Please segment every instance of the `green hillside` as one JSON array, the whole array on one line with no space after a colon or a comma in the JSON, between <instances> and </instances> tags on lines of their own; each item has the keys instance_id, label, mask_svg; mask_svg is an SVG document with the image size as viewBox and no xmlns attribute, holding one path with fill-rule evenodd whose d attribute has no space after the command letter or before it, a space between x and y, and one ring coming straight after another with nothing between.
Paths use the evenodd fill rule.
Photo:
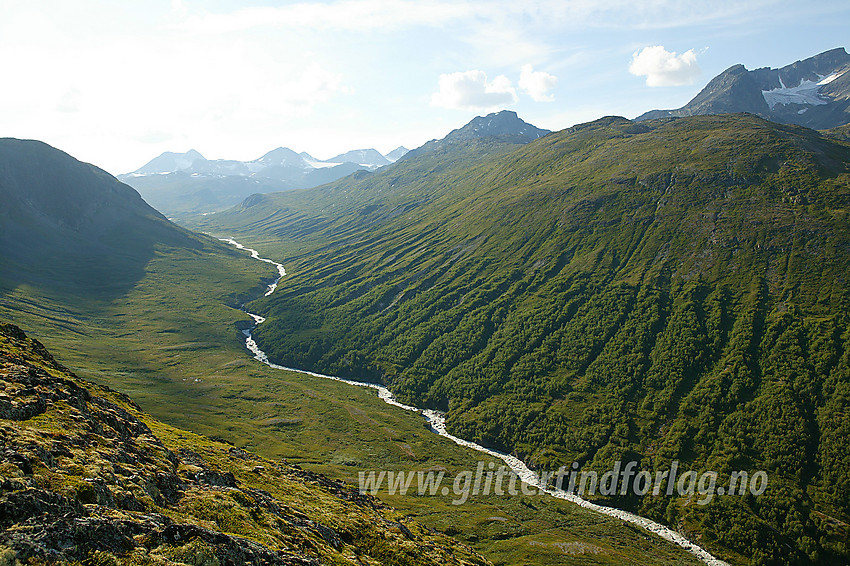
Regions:
<instances>
[{"instance_id":1,"label":"green hillside","mask_svg":"<svg viewBox=\"0 0 850 566\"><path fill-rule=\"evenodd\" d=\"M138 194L90 165L83 164L41 143L23 142L40 153L32 161L9 159L0 180L0 213L9 202L24 201L22 219L53 218L53 232L30 233L15 269L0 263L0 274L9 285L0 288L0 318L11 320L37 337L79 377L130 395L148 416L144 418L164 445L196 451L209 463L223 467L228 449L220 441L275 461L283 459L356 486L360 470L445 470L448 478L490 459L428 431L420 415L389 406L367 390L291 372L276 371L251 359L239 329L248 325L249 317L235 307L251 297L260 296L276 270L215 239L176 227L138 200ZM697 564L698 560L686 551L638 528L548 497L506 496L472 496L462 507L450 504L455 496L390 496L380 491L379 496L398 510L398 517L417 520L429 533L424 540L440 531L475 549L495 564L629 564L664 565ZM109 216L128 206L134 213L119 219L123 237L145 244L126 248L98 244L98 231L67 229L54 219L94 210L89 225L116 226ZM221 501L233 515L216 508L195 516L209 530L212 517L248 530L256 528L249 503ZM81 268L78 282L70 282L60 253L68 248L70 255L119 270L114 279L105 281ZM79 455L78 468L70 457L67 470L72 484L101 463L100 453ZM81 415L60 406L35 425L47 427ZM158 553L152 560L172 557L205 562L209 548L192 546L183 555ZM40 192L71 202L48 215L40 204L50 205L50 197L33 198ZM17 436L14 429L5 442L26 452L31 436ZM17 478L17 465L4 454L0 458L1 474ZM259 487L276 495L279 482L274 467L264 464L275 487ZM81 522L100 520L112 511L100 506ZM26 389L6 389L13 403L27 395ZM37 172L51 163L57 166L49 180ZM232 473L251 475L251 469L238 464ZM63 248L61 235L82 246ZM217 439L209 444L186 430ZM163 527L157 521L141 524L142 529ZM145 230L148 215L157 229ZM25 178L28 182L8 183L8 178ZM12 225L3 216L0 229ZM112 478L94 473L112 486ZM142 548L149 556L156 546ZM151 425L152 418L168 425Z\"/></svg>"},{"instance_id":2,"label":"green hillside","mask_svg":"<svg viewBox=\"0 0 850 566\"><path fill-rule=\"evenodd\" d=\"M147 416L127 397L82 380L54 360L42 344L27 337L17 326L0 323L0 433L5 453L0 465L0 555L3 564L60 564L135 565L236 564L313 565L317 564L486 565L490 562L450 538L427 529L352 488L284 462L269 460L187 431L172 428Z\"/></svg>"},{"instance_id":3,"label":"green hillside","mask_svg":"<svg viewBox=\"0 0 850 566\"><path fill-rule=\"evenodd\" d=\"M721 485L733 471L767 471L771 482L760 497L719 497L704 507L684 498L646 496L612 501L696 535L709 549L738 564L846 564L850 513L850 458L843 446L849 434L850 359L847 354L850 172L850 145L799 127L778 125L744 114L636 123L609 117L550 135L522 147L482 139L420 154L372 175L361 174L318 189L252 197L241 206L207 221L207 229L246 235L267 254L284 262L289 274L278 293L251 306L269 319L256 333L259 344L279 363L343 375L383 380L405 400L449 410L450 431L463 437L520 453L544 470L575 462L601 471L633 458L648 470L667 470L675 459L683 468L718 471Z\"/></svg>"}]
</instances>

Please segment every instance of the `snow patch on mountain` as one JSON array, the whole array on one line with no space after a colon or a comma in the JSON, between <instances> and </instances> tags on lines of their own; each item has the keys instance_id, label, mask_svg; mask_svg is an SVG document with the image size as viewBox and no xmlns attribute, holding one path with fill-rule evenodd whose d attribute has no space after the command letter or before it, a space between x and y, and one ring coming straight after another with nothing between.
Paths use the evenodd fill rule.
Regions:
<instances>
[{"instance_id":1,"label":"snow patch on mountain","mask_svg":"<svg viewBox=\"0 0 850 566\"><path fill-rule=\"evenodd\" d=\"M395 162L409 152L410 150L403 146L400 146L384 156L391 162Z\"/></svg>"},{"instance_id":2,"label":"snow patch on mountain","mask_svg":"<svg viewBox=\"0 0 850 566\"><path fill-rule=\"evenodd\" d=\"M785 105L792 104L817 105L824 105L828 104L828 100L822 99L819 91L821 86L835 79L827 76L830 81L824 82L826 78L817 83L806 79L802 80L798 86L794 87L787 87L780 78L780 87L772 90L763 90L762 94L766 102L772 111L777 104Z\"/></svg>"},{"instance_id":3,"label":"snow patch on mountain","mask_svg":"<svg viewBox=\"0 0 850 566\"><path fill-rule=\"evenodd\" d=\"M344 163L346 162L355 163L363 167L374 169L390 164L392 162L373 148L368 149L362 149L352 150L329 159L330 162Z\"/></svg>"},{"instance_id":4,"label":"snow patch on mountain","mask_svg":"<svg viewBox=\"0 0 850 566\"><path fill-rule=\"evenodd\" d=\"M329 168L337 166L342 164L342 162L322 161L313 158L310 159L305 159L306 164L310 167L314 169L318 169Z\"/></svg>"},{"instance_id":5,"label":"snow patch on mountain","mask_svg":"<svg viewBox=\"0 0 850 566\"><path fill-rule=\"evenodd\" d=\"M190 170L196 162L203 163L207 161L200 153L195 150L190 150L184 153L165 152L142 167L133 173L142 176L150 174L166 174L179 171Z\"/></svg>"},{"instance_id":6,"label":"snow patch on mountain","mask_svg":"<svg viewBox=\"0 0 850 566\"><path fill-rule=\"evenodd\" d=\"M839 78L845 74L846 70L841 71L833 73L827 77L821 79L817 84L819 86L823 86L828 84Z\"/></svg>"}]
</instances>

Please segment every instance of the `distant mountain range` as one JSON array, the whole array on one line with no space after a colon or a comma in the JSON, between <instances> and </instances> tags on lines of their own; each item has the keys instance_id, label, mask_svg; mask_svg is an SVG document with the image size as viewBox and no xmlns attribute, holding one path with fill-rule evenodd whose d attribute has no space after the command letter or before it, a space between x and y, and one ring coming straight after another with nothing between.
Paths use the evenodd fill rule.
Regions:
<instances>
[{"instance_id":1,"label":"distant mountain range","mask_svg":"<svg viewBox=\"0 0 850 566\"><path fill-rule=\"evenodd\" d=\"M314 187L335 181L358 171L371 172L400 160L440 148L446 150L461 142L490 139L509 144L525 144L551 132L523 121L513 111L502 111L477 118L439 140L432 140L412 151L402 146L384 155L374 149L353 150L324 161L315 158L307 153L299 153L284 147L277 148L254 160L249 161L223 160L209 160L193 149L185 153L165 152L132 173L119 175L119 179L136 188L150 204L170 217L183 220L224 210L239 203L251 195Z\"/></svg>"},{"instance_id":2,"label":"distant mountain range","mask_svg":"<svg viewBox=\"0 0 850 566\"><path fill-rule=\"evenodd\" d=\"M359 170L371 171L394 162L409 151L402 146L384 156L375 149L352 150L324 161L305 153L297 153L289 148L279 147L254 160L248 161L218 159L210 161L194 149L184 153L165 152L132 173L120 175L119 179L136 188L151 205L169 216L179 217L184 214L210 213L230 207L252 194L313 187L339 179Z\"/></svg>"},{"instance_id":3,"label":"distant mountain range","mask_svg":"<svg viewBox=\"0 0 850 566\"><path fill-rule=\"evenodd\" d=\"M417 148L406 152L402 157L397 160L396 167L404 167L411 161L427 156L436 157L447 162L463 162L473 149L486 153L501 153L531 142L551 133L550 130L539 128L520 119L515 112L505 110L474 118L465 125L452 131L443 138L431 140ZM242 201L239 207L233 207L236 212L274 202L278 195L261 193L271 193L280 191L256 191L256 193ZM188 225L194 228L206 229L208 223L202 218L186 219ZM353 186L364 180L364 176L351 178ZM328 190L335 191L341 186L336 184ZM218 222L213 220L211 226L216 226ZM381 172L390 172L389 168ZM486 146L486 150L481 147Z\"/></svg>"},{"instance_id":4,"label":"distant mountain range","mask_svg":"<svg viewBox=\"0 0 850 566\"><path fill-rule=\"evenodd\" d=\"M673 110L653 110L638 117L638 121L658 118L745 112L754 114L775 122L801 125L815 129L829 129L850 123L850 57L844 48L836 48L779 69L763 68L750 71L740 64L731 67L710 81L706 87L692 100L681 108Z\"/></svg>"},{"instance_id":5,"label":"distant mountain range","mask_svg":"<svg viewBox=\"0 0 850 566\"><path fill-rule=\"evenodd\" d=\"M209 160L196 150L190 150L185 153L164 152L135 171L121 176L125 177L169 174L179 172L203 175L236 175L261 177L286 181L290 181L314 169L331 168L346 164L354 164L364 169L371 170L390 164L409 151L401 145L386 156L374 149L362 149L349 151L326 160L320 160L305 152L297 153L289 148L281 147L268 152L258 159L247 161L227 160L223 159Z\"/></svg>"}]
</instances>

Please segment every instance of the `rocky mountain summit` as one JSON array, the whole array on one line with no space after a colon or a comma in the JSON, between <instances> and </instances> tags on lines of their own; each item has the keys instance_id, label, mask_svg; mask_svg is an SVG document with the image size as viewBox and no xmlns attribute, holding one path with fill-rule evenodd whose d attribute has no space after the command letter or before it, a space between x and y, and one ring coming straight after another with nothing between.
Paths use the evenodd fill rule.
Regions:
<instances>
[{"instance_id":1,"label":"rocky mountain summit","mask_svg":"<svg viewBox=\"0 0 850 566\"><path fill-rule=\"evenodd\" d=\"M11 324L0 324L0 563L169 564L264 564L287 565L357 564L488 564L483 558L449 538L398 516L395 511L343 484L279 461L271 461L234 447L167 426L146 416L131 399L110 389L85 382L55 360L42 344Z\"/></svg>"},{"instance_id":2,"label":"rocky mountain summit","mask_svg":"<svg viewBox=\"0 0 850 566\"><path fill-rule=\"evenodd\" d=\"M731 67L710 81L706 87L684 107L673 110L654 110L639 116L637 120L700 115L748 112L779 123L797 124L815 129L828 129L850 123L850 57L844 48L836 48L778 69L761 68L750 71L740 64Z\"/></svg>"},{"instance_id":3,"label":"rocky mountain summit","mask_svg":"<svg viewBox=\"0 0 850 566\"><path fill-rule=\"evenodd\" d=\"M443 140L447 142L460 141L488 137L495 137L510 143L528 143L552 132L532 125L519 118L516 112L504 110L499 112L477 117L461 128L452 131Z\"/></svg>"},{"instance_id":4,"label":"rocky mountain summit","mask_svg":"<svg viewBox=\"0 0 850 566\"><path fill-rule=\"evenodd\" d=\"M412 150L404 155L403 159L413 158L436 150L443 151L451 151L451 148L463 146L471 142L488 141L519 145L526 144L551 133L550 130L539 128L519 118L516 112L505 110L476 117L460 128L453 130L442 139L430 141L416 149Z\"/></svg>"}]
</instances>

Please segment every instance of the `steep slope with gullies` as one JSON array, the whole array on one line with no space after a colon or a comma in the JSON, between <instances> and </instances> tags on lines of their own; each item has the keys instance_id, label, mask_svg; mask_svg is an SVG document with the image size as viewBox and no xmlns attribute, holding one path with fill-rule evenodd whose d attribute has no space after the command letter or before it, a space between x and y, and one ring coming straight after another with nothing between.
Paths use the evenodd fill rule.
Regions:
<instances>
[{"instance_id":1,"label":"steep slope with gullies","mask_svg":"<svg viewBox=\"0 0 850 566\"><path fill-rule=\"evenodd\" d=\"M449 538L426 529L344 484L279 461L271 461L219 442L164 425L147 416L126 396L81 380L55 360L39 342L26 336L16 325L0 323L0 559L3 563L120 564L239 564L312 565L324 564L485 565L489 562Z\"/></svg>"},{"instance_id":2,"label":"steep slope with gullies","mask_svg":"<svg viewBox=\"0 0 850 566\"><path fill-rule=\"evenodd\" d=\"M673 462L696 471L717 471L720 486L736 471L767 471L771 484L761 497L718 497L705 506L683 497L609 497L610 502L683 529L720 557L742 564L841 564L847 562L850 513L850 460L842 446L850 431L850 363L847 274L850 269L850 145L802 127L781 125L749 115L720 115L640 122L611 117L558 132L521 146L478 139L413 155L382 171L313 190L262 196L211 220L208 229L248 236L285 264L289 274L274 295L251 305L267 319L254 336L271 359L285 365L362 379L383 380L401 399L447 409L449 429L458 436L518 453L547 471L573 463L602 472L631 459L650 472L669 470Z\"/></svg>"}]
</instances>

